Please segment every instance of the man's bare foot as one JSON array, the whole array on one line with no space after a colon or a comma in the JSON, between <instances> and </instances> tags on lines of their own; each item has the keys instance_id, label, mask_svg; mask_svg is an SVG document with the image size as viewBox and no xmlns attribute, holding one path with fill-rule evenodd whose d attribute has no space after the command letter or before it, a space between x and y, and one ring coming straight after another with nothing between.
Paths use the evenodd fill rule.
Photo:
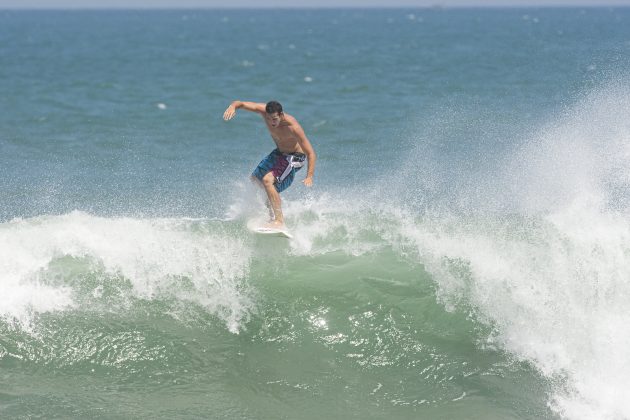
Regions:
<instances>
[{"instance_id":1,"label":"man's bare foot","mask_svg":"<svg viewBox=\"0 0 630 420\"><path fill-rule=\"evenodd\" d=\"M283 222L282 221L274 220L270 220L270 221L266 223L264 227L268 228L277 229L285 229L285 226Z\"/></svg>"}]
</instances>

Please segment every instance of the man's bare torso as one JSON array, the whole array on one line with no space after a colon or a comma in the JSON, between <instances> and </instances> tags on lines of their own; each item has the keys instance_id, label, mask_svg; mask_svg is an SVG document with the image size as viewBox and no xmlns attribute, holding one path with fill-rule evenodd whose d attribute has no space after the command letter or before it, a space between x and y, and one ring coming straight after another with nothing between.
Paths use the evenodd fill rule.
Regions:
<instances>
[{"instance_id":1,"label":"man's bare torso","mask_svg":"<svg viewBox=\"0 0 630 420\"><path fill-rule=\"evenodd\" d=\"M291 127L298 124L294 117L287 114L284 114L283 118L278 127L273 128L263 115L263 118L272 138L276 144L279 151L283 153L305 153L299 144L298 140L292 132Z\"/></svg>"}]
</instances>

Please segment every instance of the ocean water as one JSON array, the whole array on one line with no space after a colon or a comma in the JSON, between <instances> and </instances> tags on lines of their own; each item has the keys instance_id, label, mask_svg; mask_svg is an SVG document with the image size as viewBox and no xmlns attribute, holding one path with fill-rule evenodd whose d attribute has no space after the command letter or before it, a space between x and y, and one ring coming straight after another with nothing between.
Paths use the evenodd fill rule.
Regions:
<instances>
[{"instance_id":1,"label":"ocean water","mask_svg":"<svg viewBox=\"0 0 630 420\"><path fill-rule=\"evenodd\" d=\"M134 11L0 11L0 418L429 419L630 419L630 72L630 8L542 9L208 10ZM259 117L241 111L230 123L222 121L223 110L235 99L263 102L276 98L302 124L318 155L314 187L306 188L298 180L283 196L286 218L295 239L258 237L247 231L247 221L265 214L262 196L248 181L249 172L274 146Z\"/></svg>"}]
</instances>

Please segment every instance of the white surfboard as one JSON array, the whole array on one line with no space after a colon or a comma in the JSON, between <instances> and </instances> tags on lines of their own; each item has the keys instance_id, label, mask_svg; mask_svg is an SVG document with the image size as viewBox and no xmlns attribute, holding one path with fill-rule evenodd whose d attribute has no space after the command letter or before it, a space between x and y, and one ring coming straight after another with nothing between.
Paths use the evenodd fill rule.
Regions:
<instances>
[{"instance_id":1,"label":"white surfboard","mask_svg":"<svg viewBox=\"0 0 630 420\"><path fill-rule=\"evenodd\" d=\"M267 220L263 219L252 219L247 222L247 226L249 230L257 234L263 235L283 237L290 239L294 238L287 230L286 228L277 228L269 227L265 226Z\"/></svg>"},{"instance_id":2,"label":"white surfboard","mask_svg":"<svg viewBox=\"0 0 630 420\"><path fill-rule=\"evenodd\" d=\"M293 237L289 232L283 229L279 229L267 227L257 227L252 229L253 232L259 234L264 235L284 237L290 239L294 238Z\"/></svg>"}]
</instances>

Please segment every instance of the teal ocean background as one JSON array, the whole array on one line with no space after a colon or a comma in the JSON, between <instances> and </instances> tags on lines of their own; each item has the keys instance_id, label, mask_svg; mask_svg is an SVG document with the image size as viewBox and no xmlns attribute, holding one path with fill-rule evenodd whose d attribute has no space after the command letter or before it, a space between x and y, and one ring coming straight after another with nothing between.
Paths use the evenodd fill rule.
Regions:
<instances>
[{"instance_id":1,"label":"teal ocean background","mask_svg":"<svg viewBox=\"0 0 630 420\"><path fill-rule=\"evenodd\" d=\"M630 8L434 9L75 11L0 11L0 418L293 419L630 419L630 117ZM247 230L247 221L265 215L262 196L247 180L253 168L274 146L259 116L240 111L230 123L222 120L223 110L235 99L265 102L274 98L301 122L318 155L314 186L310 190L297 181L283 196L286 219L295 239L257 237Z\"/></svg>"}]
</instances>

